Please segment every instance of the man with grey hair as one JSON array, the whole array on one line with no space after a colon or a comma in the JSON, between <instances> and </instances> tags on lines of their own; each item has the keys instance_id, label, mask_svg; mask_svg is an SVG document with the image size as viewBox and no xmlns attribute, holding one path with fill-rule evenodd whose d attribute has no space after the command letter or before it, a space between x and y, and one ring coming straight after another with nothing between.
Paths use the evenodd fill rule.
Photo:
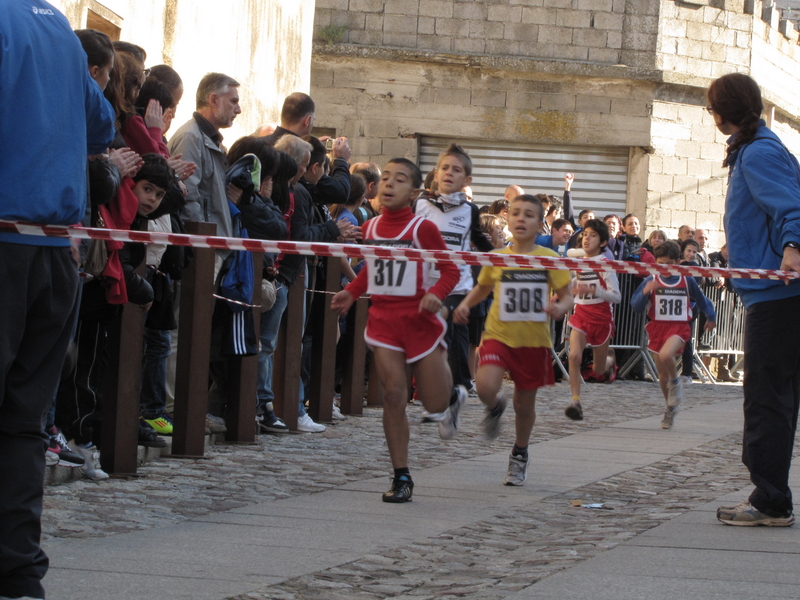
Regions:
<instances>
[{"instance_id":1,"label":"man with grey hair","mask_svg":"<svg viewBox=\"0 0 800 600\"><path fill-rule=\"evenodd\" d=\"M220 129L231 127L236 116L241 113L238 90L240 84L233 78L224 74L211 72L205 75L198 85L196 96L196 110L191 119L176 131L167 146L172 157L181 153L183 159L198 166L193 175L184 181L187 191L186 204L181 214L183 221L201 221L215 223L217 236L232 237L233 232L226 190L226 173L227 165L226 150L222 144ZM207 414L206 427L209 433L222 433L226 431L221 415ZM172 396L175 368L175 357L177 353L173 352L168 368L167 385L169 395ZM215 275L218 271L229 251L217 251ZM225 384L221 379L214 378L219 388ZM172 335L173 346L177 348L177 335ZM215 367L212 363L212 375Z\"/></svg>"},{"instance_id":2,"label":"man with grey hair","mask_svg":"<svg viewBox=\"0 0 800 600\"><path fill-rule=\"evenodd\" d=\"M229 76L219 73L207 73L198 84L196 99L196 111L191 119L175 132L168 146L171 155L182 154L183 160L193 162L198 166L194 174L184 181L188 191L187 202L181 215L184 221L205 221L217 224L217 235L227 237L232 235L230 213L227 201L225 174L227 168L226 151L222 144L220 129L231 127L236 116L241 113L238 90L240 84Z\"/></svg>"}]
</instances>

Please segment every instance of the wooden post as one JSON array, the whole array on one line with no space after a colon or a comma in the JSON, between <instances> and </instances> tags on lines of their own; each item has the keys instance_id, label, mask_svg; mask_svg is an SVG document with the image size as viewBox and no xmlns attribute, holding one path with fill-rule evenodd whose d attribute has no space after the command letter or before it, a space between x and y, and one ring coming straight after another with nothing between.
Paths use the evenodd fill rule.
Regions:
<instances>
[{"instance_id":1,"label":"wooden post","mask_svg":"<svg viewBox=\"0 0 800 600\"><path fill-rule=\"evenodd\" d=\"M255 423L257 403L258 358L257 354L253 356L229 358L231 368L229 372L225 420L227 429L225 436L226 441L245 443L255 443ZM261 283L263 276L263 253L253 252L254 279L255 283L252 304L257 306L261 304ZM256 343L260 330L261 308L253 308Z\"/></svg>"},{"instance_id":2,"label":"wooden post","mask_svg":"<svg viewBox=\"0 0 800 600\"><path fill-rule=\"evenodd\" d=\"M369 360L369 377L367 393L367 406L374 407L383 406L382 393L379 376L377 370L374 357L374 353L371 353Z\"/></svg>"},{"instance_id":3,"label":"wooden post","mask_svg":"<svg viewBox=\"0 0 800 600\"><path fill-rule=\"evenodd\" d=\"M297 430L299 391L301 372L301 358L304 310L305 278L302 272L294 282L288 286L288 304L283 316L275 352L273 358L273 389L274 395L273 410L292 432Z\"/></svg>"},{"instance_id":4,"label":"wooden post","mask_svg":"<svg viewBox=\"0 0 800 600\"><path fill-rule=\"evenodd\" d=\"M320 330L314 332L312 351L312 369L310 377L309 404L309 414L314 421L332 422L332 411L335 382L337 338L339 315L330 309L332 294L315 294L314 306L312 310L319 311L315 320L313 314L311 322L317 327L321 325ZM326 282L325 291L334 293L340 290L341 265L339 257L328 257L326 261Z\"/></svg>"},{"instance_id":5,"label":"wooden post","mask_svg":"<svg viewBox=\"0 0 800 600\"><path fill-rule=\"evenodd\" d=\"M101 465L104 471L116 475L134 475L137 470L138 438L138 425L140 401L144 314L140 306L129 303L122 307L122 311L108 327L108 377L103 398L102 416L103 420L103 432L101 444ZM144 264L137 267L137 274L144 276Z\"/></svg>"},{"instance_id":6,"label":"wooden post","mask_svg":"<svg viewBox=\"0 0 800 600\"><path fill-rule=\"evenodd\" d=\"M204 455L205 432L205 419L208 403L208 387L212 317L214 306L214 285L215 249L194 248L194 261L184 270L181 286L181 292L175 392L174 426L172 456L200 457ZM202 222L189 222L186 226L188 233L207 236L216 235L216 224Z\"/></svg>"},{"instance_id":7,"label":"wooden post","mask_svg":"<svg viewBox=\"0 0 800 600\"><path fill-rule=\"evenodd\" d=\"M347 325L348 333L347 337L351 342L344 350L344 361L341 400L341 413L351 415L363 415L364 379L366 364L367 348L364 334L368 313L369 300L361 297L353 306L348 315Z\"/></svg>"}]
</instances>

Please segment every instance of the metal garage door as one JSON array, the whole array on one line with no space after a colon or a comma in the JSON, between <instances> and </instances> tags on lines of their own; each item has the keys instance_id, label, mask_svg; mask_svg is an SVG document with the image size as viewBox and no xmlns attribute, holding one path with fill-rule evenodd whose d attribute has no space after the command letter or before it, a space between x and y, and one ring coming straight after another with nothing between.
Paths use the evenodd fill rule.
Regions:
<instances>
[{"instance_id":1,"label":"metal garage door","mask_svg":"<svg viewBox=\"0 0 800 600\"><path fill-rule=\"evenodd\" d=\"M600 217L608 213L625 214L629 153L628 148L593 146L569 146L485 141L422 136L420 142L419 164L424 175L434 168L439 154L453 141L462 145L473 160L473 195L477 203L486 204L503 197L506 187L512 184L520 185L527 193L547 193L562 198L564 185L563 175L567 172L573 172L576 178L571 190L576 214L583 209L591 209Z\"/></svg>"}]
</instances>

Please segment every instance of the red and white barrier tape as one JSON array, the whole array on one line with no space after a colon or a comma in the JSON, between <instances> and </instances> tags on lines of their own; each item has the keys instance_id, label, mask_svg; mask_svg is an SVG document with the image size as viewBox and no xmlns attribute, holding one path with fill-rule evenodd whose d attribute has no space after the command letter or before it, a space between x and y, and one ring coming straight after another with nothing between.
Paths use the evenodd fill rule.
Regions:
<instances>
[{"instance_id":1,"label":"red and white barrier tape","mask_svg":"<svg viewBox=\"0 0 800 600\"><path fill-rule=\"evenodd\" d=\"M663 276L682 275L697 277L713 277L788 280L800 277L796 272L760 269L729 269L673 265L663 265L624 261L603 261L569 258L454 251L429 250L348 244L278 241L167 233L90 228L79 226L64 226L42 225L0 220L0 231L40 236L66 238L112 240L121 242L154 243L226 250L243 250L260 252L356 258L402 259L432 263L449 262L460 265L534 268L541 269L610 271L645 276L658 273Z\"/></svg>"}]
</instances>

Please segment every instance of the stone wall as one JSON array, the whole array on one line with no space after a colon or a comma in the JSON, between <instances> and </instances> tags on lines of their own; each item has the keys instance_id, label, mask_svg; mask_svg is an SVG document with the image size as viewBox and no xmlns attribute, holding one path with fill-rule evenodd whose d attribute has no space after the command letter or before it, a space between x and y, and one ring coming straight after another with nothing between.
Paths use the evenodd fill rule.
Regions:
<instances>
[{"instance_id":1,"label":"stone wall","mask_svg":"<svg viewBox=\"0 0 800 600\"><path fill-rule=\"evenodd\" d=\"M620 64L623 53L629 50L644 51L655 44L655 36L630 36L625 40L622 32L627 18L632 18L631 27L637 28L639 14L657 9L658 0L641 0L634 3L616 0L318 0L315 21L316 30L331 25L345 28L341 42L352 44L425 50L437 52L565 59L611 64ZM626 5L636 4L635 15L626 16Z\"/></svg>"},{"instance_id":2,"label":"stone wall","mask_svg":"<svg viewBox=\"0 0 800 600\"><path fill-rule=\"evenodd\" d=\"M277 121L284 97L294 91L308 91L310 87L311 41L313 33L314 0L233 0L218 6L189 0L56 0L54 4L66 14L75 29L86 27L88 9L96 12L118 24L121 29L120 38L141 45L147 52L147 65L169 64L177 70L184 81L185 93L174 122L179 125L190 118L195 106L194 98L197 85L204 74L213 71L224 72L241 82L240 94L242 109L232 128L224 131L227 145L241 136L250 133L263 123Z\"/></svg>"},{"instance_id":3,"label":"stone wall","mask_svg":"<svg viewBox=\"0 0 800 600\"><path fill-rule=\"evenodd\" d=\"M800 153L800 67L795 29L762 0L631 1L597 0L317 0L315 31L340 29L341 44L315 44L311 91L318 103L318 123L350 137L357 158L384 161L396 153L416 158L419 135L432 135L541 143L616 145L630 148L628 210L639 215L648 231L659 227L674 236L682 224L710 229L714 246L721 244L726 172L721 168L725 140L705 110L705 89L714 78L732 71L752 73L762 86L773 125L790 148Z\"/></svg>"}]
</instances>

